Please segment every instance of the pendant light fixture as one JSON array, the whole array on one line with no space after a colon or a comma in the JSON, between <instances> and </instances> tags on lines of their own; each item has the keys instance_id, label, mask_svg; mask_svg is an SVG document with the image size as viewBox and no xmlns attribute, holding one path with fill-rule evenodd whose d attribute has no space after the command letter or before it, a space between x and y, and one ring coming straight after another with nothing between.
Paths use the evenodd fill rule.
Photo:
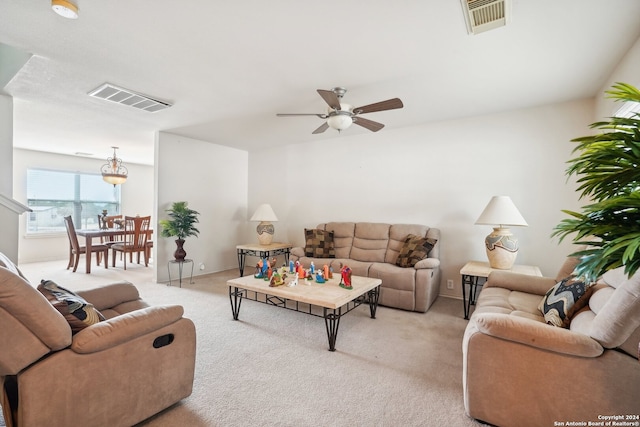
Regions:
<instances>
[{"instance_id":1,"label":"pendant light fixture","mask_svg":"<svg viewBox=\"0 0 640 427\"><path fill-rule=\"evenodd\" d=\"M116 185L125 183L127 179L128 175L128 171L126 167L122 165L122 159L117 158L116 151L119 147L112 146L114 150L113 157L109 157L106 164L101 167L102 176L104 181L115 186Z\"/></svg>"},{"instance_id":2,"label":"pendant light fixture","mask_svg":"<svg viewBox=\"0 0 640 427\"><path fill-rule=\"evenodd\" d=\"M65 0L52 0L51 3L52 10L59 15L66 18L71 19L78 19L78 7L69 1Z\"/></svg>"}]
</instances>

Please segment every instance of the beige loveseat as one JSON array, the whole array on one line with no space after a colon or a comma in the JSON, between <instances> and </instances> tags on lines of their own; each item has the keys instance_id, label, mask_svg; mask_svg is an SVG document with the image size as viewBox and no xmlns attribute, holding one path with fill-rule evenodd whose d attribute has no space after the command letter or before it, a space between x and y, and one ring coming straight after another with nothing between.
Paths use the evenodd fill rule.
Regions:
<instances>
[{"instance_id":1,"label":"beige loveseat","mask_svg":"<svg viewBox=\"0 0 640 427\"><path fill-rule=\"evenodd\" d=\"M628 280L620 269L605 273L589 299L589 304L575 315L567 329L546 324L538 305L547 291L572 272L575 260L569 259L556 279L520 275L507 272L492 272L478 298L475 311L469 321L463 340L463 382L465 411L471 417L498 426L543 426L566 425L566 421L588 424L615 420L619 422L639 422L637 418L629 420L623 417L640 415L640 364L638 360L638 348L640 340L640 273ZM602 418L622 415L622 419Z\"/></svg>"},{"instance_id":2,"label":"beige loveseat","mask_svg":"<svg viewBox=\"0 0 640 427\"><path fill-rule=\"evenodd\" d=\"M191 394L195 368L195 328L191 320L184 318L182 306L172 305L150 307L140 299L137 289L130 283L124 282L76 293L94 306L106 319L85 327L72 335L72 328L78 318L68 320L69 313L61 314L43 294L30 284L7 258L0 254L0 383L2 390L0 402L7 426L131 426L157 413ZM88 312L92 305L86 304L80 311Z\"/></svg>"},{"instance_id":3,"label":"beige loveseat","mask_svg":"<svg viewBox=\"0 0 640 427\"><path fill-rule=\"evenodd\" d=\"M334 232L335 258L317 258L305 256L305 247L296 247L291 250L291 260L300 262L307 269L313 261L316 267L320 268L326 263L335 271L340 272L340 264L350 266L354 275L379 278L383 281L380 290L379 304L411 311L426 312L439 294L440 278L440 230L422 225L374 223L366 222L332 222L318 225L317 229ZM414 267L400 267L395 265L400 250L408 234L429 238L437 241L426 258L417 262Z\"/></svg>"}]
</instances>

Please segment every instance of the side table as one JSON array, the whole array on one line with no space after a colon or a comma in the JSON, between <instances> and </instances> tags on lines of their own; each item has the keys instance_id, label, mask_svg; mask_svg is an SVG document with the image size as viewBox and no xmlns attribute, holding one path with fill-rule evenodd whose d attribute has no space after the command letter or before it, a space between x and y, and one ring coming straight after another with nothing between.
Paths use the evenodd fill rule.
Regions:
<instances>
[{"instance_id":1,"label":"side table","mask_svg":"<svg viewBox=\"0 0 640 427\"><path fill-rule=\"evenodd\" d=\"M504 270L491 268L488 262L474 261L470 261L465 264L460 271L462 282L463 303L464 311L464 318L469 319L471 305L475 305L478 287L482 287L486 281L489 275L493 271L508 271L521 274L536 276L543 276L540 270L537 266L519 265L515 265L509 270ZM469 285L469 297L466 296L466 286Z\"/></svg>"},{"instance_id":2,"label":"side table","mask_svg":"<svg viewBox=\"0 0 640 427\"><path fill-rule=\"evenodd\" d=\"M237 252L239 269L241 278L243 276L245 264L245 259L246 255L255 256L261 258L267 258L279 255L284 255L286 264L287 263L288 265L290 252L292 245L288 243L279 243L275 242L268 245L261 245L257 243L253 244L244 244L236 246Z\"/></svg>"},{"instance_id":3,"label":"side table","mask_svg":"<svg viewBox=\"0 0 640 427\"><path fill-rule=\"evenodd\" d=\"M169 260L168 265L169 282L168 286L170 286L172 281L171 276L171 264L178 264L179 276L179 285L181 288L183 273L183 268L185 263L191 263L191 273L189 283L192 284L193 282L193 275L194 263L192 259L185 259L180 261L173 259L175 260Z\"/></svg>"}]
</instances>

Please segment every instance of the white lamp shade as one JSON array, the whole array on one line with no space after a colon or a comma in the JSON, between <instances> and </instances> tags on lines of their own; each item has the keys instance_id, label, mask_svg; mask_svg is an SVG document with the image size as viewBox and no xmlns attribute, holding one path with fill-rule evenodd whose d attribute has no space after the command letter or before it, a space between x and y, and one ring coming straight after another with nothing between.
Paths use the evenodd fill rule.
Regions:
<instances>
[{"instance_id":1,"label":"white lamp shade","mask_svg":"<svg viewBox=\"0 0 640 427\"><path fill-rule=\"evenodd\" d=\"M494 196L490 201L475 223L478 225L489 225L510 226L529 226L512 201L509 196Z\"/></svg>"},{"instance_id":2,"label":"white lamp shade","mask_svg":"<svg viewBox=\"0 0 640 427\"><path fill-rule=\"evenodd\" d=\"M249 221L273 222L277 222L278 220L272 208L269 204L261 204L257 209L254 214Z\"/></svg>"}]
</instances>

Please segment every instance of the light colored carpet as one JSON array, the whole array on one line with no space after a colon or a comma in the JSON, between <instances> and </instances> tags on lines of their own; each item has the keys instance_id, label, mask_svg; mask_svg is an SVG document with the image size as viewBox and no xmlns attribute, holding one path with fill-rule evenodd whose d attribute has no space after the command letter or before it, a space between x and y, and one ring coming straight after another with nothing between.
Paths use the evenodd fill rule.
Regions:
<instances>
[{"instance_id":1,"label":"light colored carpet","mask_svg":"<svg viewBox=\"0 0 640 427\"><path fill-rule=\"evenodd\" d=\"M144 427L187 426L469 426L483 425L464 415L462 395L462 364L461 341L466 322L463 318L461 301L440 297L427 313L413 313L380 306L375 319L371 319L366 305L356 309L341 319L335 352L329 352L323 319L246 300L242 303L239 322L232 319L226 279L238 276L237 269L196 278L193 284L183 281L182 288L151 282L151 270L139 265L128 266L128 270L95 268L90 275L65 271L66 261L20 265L24 273L35 285L42 279L50 279L71 289L82 289L122 279L134 282L145 300L152 304L178 303L185 307L185 315L194 321L197 331L197 358L193 395L139 425Z\"/></svg>"}]
</instances>

